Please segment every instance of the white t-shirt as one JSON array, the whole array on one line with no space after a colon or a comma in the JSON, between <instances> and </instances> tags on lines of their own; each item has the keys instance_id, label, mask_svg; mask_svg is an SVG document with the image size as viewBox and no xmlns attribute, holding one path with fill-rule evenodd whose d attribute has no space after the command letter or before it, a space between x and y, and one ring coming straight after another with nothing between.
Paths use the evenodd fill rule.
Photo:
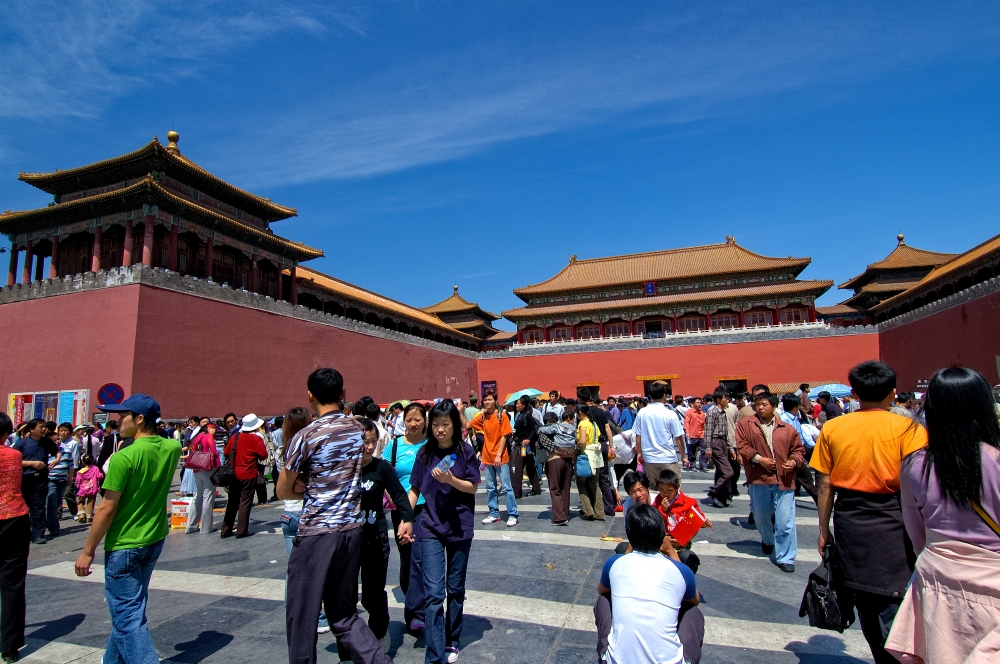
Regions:
<instances>
[{"instance_id":1,"label":"white t-shirt","mask_svg":"<svg viewBox=\"0 0 1000 664\"><path fill-rule=\"evenodd\" d=\"M616 456L614 460L614 464L630 464L634 458L635 433L634 429L625 431L613 437L613 446Z\"/></svg>"},{"instance_id":2,"label":"white t-shirt","mask_svg":"<svg viewBox=\"0 0 1000 664\"><path fill-rule=\"evenodd\" d=\"M614 614L613 625L608 641L608 661L614 664L680 664L683 660L683 648L677 633L677 622L682 601L688 590L684 576L673 561L658 553L651 554L634 552L620 557L612 564L608 573Z\"/></svg>"},{"instance_id":3,"label":"white t-shirt","mask_svg":"<svg viewBox=\"0 0 1000 664\"><path fill-rule=\"evenodd\" d=\"M682 427L676 413L670 410L661 402L651 402L648 406L639 411L633 428L637 435L641 437L641 449L645 462L662 464L679 462L674 438L684 436Z\"/></svg>"}]
</instances>

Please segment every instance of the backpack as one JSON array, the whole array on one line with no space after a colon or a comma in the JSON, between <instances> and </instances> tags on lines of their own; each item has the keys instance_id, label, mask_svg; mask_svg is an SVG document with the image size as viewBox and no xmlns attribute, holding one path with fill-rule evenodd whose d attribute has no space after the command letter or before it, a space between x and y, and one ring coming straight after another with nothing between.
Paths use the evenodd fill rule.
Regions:
<instances>
[{"instance_id":1,"label":"backpack","mask_svg":"<svg viewBox=\"0 0 1000 664\"><path fill-rule=\"evenodd\" d=\"M836 631L842 633L853 624L855 618L852 591L842 584L843 576L835 544L828 544L824 550L822 563L810 574L799 611L799 617L808 616L810 626Z\"/></svg>"}]
</instances>

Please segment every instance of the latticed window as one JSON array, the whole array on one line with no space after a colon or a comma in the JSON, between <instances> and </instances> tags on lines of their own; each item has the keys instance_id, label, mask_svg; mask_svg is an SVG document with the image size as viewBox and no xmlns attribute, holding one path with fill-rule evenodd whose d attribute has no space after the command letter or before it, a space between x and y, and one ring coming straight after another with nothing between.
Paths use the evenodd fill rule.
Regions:
<instances>
[{"instance_id":1,"label":"latticed window","mask_svg":"<svg viewBox=\"0 0 1000 664\"><path fill-rule=\"evenodd\" d=\"M678 320L678 327L679 331L688 332L703 330L705 329L705 319L702 317L690 317L686 318L682 318Z\"/></svg>"},{"instance_id":2,"label":"latticed window","mask_svg":"<svg viewBox=\"0 0 1000 664\"><path fill-rule=\"evenodd\" d=\"M523 338L525 342L539 342L543 341L543 334L542 330L533 329L523 331Z\"/></svg>"},{"instance_id":3,"label":"latticed window","mask_svg":"<svg viewBox=\"0 0 1000 664\"><path fill-rule=\"evenodd\" d=\"M739 324L738 316L734 314L722 314L711 317L711 324L713 329L725 329L737 327Z\"/></svg>"},{"instance_id":4,"label":"latticed window","mask_svg":"<svg viewBox=\"0 0 1000 664\"><path fill-rule=\"evenodd\" d=\"M771 312L750 312L744 314L745 325L749 327L762 326L768 326L772 324L772 316Z\"/></svg>"},{"instance_id":5,"label":"latticed window","mask_svg":"<svg viewBox=\"0 0 1000 664\"><path fill-rule=\"evenodd\" d=\"M577 338L582 339L598 338L601 336L600 325L583 325L577 327Z\"/></svg>"},{"instance_id":6,"label":"latticed window","mask_svg":"<svg viewBox=\"0 0 1000 664\"><path fill-rule=\"evenodd\" d=\"M561 327L559 328L554 328L550 330L550 339L556 341L556 340L561 341L569 340L571 337L571 332L570 328Z\"/></svg>"},{"instance_id":7,"label":"latticed window","mask_svg":"<svg viewBox=\"0 0 1000 664\"><path fill-rule=\"evenodd\" d=\"M629 323L618 322L616 323L605 324L606 336L627 336L630 334Z\"/></svg>"},{"instance_id":8,"label":"latticed window","mask_svg":"<svg viewBox=\"0 0 1000 664\"><path fill-rule=\"evenodd\" d=\"M807 310L802 309L785 309L781 311L781 318L782 322L788 324L805 322L808 318Z\"/></svg>"}]
</instances>

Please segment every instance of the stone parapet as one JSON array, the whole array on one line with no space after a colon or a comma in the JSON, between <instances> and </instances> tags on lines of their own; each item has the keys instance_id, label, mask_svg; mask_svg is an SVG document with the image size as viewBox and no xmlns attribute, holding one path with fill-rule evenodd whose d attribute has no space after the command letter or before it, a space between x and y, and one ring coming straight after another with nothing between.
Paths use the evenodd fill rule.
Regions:
<instances>
[{"instance_id":1,"label":"stone parapet","mask_svg":"<svg viewBox=\"0 0 1000 664\"><path fill-rule=\"evenodd\" d=\"M241 289L234 289L209 280L183 275L161 268L152 268L139 264L131 266L67 276L60 279L48 279L0 288L0 305L80 292L131 285L140 285L169 290L274 314L298 319L357 333L435 350L467 358L476 358L480 354L442 343L387 329L333 314L325 313Z\"/></svg>"},{"instance_id":2,"label":"stone parapet","mask_svg":"<svg viewBox=\"0 0 1000 664\"><path fill-rule=\"evenodd\" d=\"M1000 277L995 277L928 304L922 306L878 324L877 328L880 332L894 329L907 324L996 293L1000 292Z\"/></svg>"},{"instance_id":3,"label":"stone parapet","mask_svg":"<svg viewBox=\"0 0 1000 664\"><path fill-rule=\"evenodd\" d=\"M494 359L580 353L725 344L746 343L768 341L853 336L871 334L876 334L879 330L874 326L834 327L819 323L807 324L680 333L672 333L660 338L626 337L516 345L506 350L480 353L480 359Z\"/></svg>"}]
</instances>

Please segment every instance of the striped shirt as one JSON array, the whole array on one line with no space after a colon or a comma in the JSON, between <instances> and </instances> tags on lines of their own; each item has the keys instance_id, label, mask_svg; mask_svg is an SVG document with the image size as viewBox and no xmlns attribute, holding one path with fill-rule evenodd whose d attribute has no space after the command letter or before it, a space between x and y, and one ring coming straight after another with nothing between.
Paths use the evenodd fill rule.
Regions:
<instances>
[{"instance_id":1,"label":"striped shirt","mask_svg":"<svg viewBox=\"0 0 1000 664\"><path fill-rule=\"evenodd\" d=\"M360 482L364 444L364 430L357 420L338 411L334 411L318 418L296 434L288 444L285 461L286 470L299 473L306 485L303 510L300 517L298 536L318 535L349 530L363 526L364 520L360 506L362 494Z\"/></svg>"}]
</instances>

